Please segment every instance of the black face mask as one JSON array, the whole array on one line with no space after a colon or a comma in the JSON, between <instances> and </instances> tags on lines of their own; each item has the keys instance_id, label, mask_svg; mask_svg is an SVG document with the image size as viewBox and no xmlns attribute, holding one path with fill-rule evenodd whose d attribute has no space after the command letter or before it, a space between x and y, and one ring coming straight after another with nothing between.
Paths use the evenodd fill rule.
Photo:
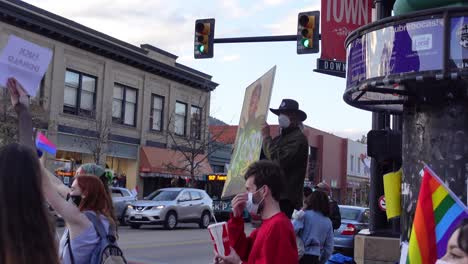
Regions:
<instances>
[{"instance_id":1,"label":"black face mask","mask_svg":"<svg viewBox=\"0 0 468 264\"><path fill-rule=\"evenodd\" d=\"M75 205L79 207L81 203L82 199L81 195L72 195L68 194L67 199L67 201L71 200Z\"/></svg>"}]
</instances>

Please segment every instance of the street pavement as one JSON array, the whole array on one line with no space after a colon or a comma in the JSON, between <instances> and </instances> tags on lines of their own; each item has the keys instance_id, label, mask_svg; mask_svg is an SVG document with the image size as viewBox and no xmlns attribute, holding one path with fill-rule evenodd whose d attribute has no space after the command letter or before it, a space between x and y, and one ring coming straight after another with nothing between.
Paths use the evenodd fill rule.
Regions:
<instances>
[{"instance_id":1,"label":"street pavement","mask_svg":"<svg viewBox=\"0 0 468 264\"><path fill-rule=\"evenodd\" d=\"M207 264L213 262L213 246L207 229L199 229L197 224L180 224L176 230L169 231L157 226L143 226L137 230L126 227L119 227L119 245L124 252L126 258L130 264ZM252 230L251 224L246 224L246 231L250 233ZM63 228L59 228L59 233L63 232Z\"/></svg>"}]
</instances>

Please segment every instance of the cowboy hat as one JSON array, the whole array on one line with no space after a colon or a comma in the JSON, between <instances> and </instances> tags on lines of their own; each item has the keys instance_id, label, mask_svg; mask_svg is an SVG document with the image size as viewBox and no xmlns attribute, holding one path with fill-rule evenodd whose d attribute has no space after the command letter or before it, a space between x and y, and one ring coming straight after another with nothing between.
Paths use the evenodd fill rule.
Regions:
<instances>
[{"instance_id":1,"label":"cowboy hat","mask_svg":"<svg viewBox=\"0 0 468 264\"><path fill-rule=\"evenodd\" d=\"M307 116L307 114L301 110L299 109L299 105L297 101L290 99L283 99L281 103L279 108L277 109L270 108L270 111L276 115L278 115L285 112L293 112L297 113L300 120L301 121L302 121L306 120Z\"/></svg>"}]
</instances>

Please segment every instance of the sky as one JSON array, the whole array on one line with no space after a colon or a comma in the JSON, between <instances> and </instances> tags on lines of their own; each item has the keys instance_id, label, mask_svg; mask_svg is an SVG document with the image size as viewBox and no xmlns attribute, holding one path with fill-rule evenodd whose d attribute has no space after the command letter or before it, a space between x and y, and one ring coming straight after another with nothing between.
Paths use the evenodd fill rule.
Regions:
<instances>
[{"instance_id":1,"label":"sky","mask_svg":"<svg viewBox=\"0 0 468 264\"><path fill-rule=\"evenodd\" d=\"M25 0L29 3L136 46L148 43L178 56L177 62L211 75L219 85L211 96L211 115L227 123L237 125L239 121L245 88L274 66L277 67L270 107L278 108L283 98L289 98L297 100L301 109L307 113L308 117L304 124L340 136L355 140L366 134L371 129L371 113L351 106L345 103L342 98L345 87L345 79L313 72L320 54L296 55L296 42L214 44L214 59L194 60L193 53L195 19L215 18L215 38L256 36L289 35L296 34L298 12L320 10L320 0L207 0L203 1L183 0L162 1L158 0L82 0L73 3L61 0ZM277 117L269 112L268 123L277 124Z\"/></svg>"}]
</instances>

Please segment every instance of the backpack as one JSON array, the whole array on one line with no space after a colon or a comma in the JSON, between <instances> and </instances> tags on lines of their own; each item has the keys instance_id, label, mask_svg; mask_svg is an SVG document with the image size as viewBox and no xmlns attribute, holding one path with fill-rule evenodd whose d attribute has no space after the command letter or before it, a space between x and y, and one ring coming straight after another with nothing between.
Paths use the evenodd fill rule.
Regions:
<instances>
[{"instance_id":1,"label":"backpack","mask_svg":"<svg viewBox=\"0 0 468 264\"><path fill-rule=\"evenodd\" d=\"M331 199L330 199L329 203L330 207L330 217L329 217L332 223L333 229L334 230L338 229L341 225L341 216L338 204L335 200Z\"/></svg>"},{"instance_id":2,"label":"backpack","mask_svg":"<svg viewBox=\"0 0 468 264\"><path fill-rule=\"evenodd\" d=\"M105 231L104 227L102 223L94 213L90 212L83 212L86 216L92 223L100 239L95 249L93 250L90 262L90 264L127 264L126 260L121 249L117 246L116 239L115 230L112 225L109 226L109 230L108 235Z\"/></svg>"}]
</instances>

